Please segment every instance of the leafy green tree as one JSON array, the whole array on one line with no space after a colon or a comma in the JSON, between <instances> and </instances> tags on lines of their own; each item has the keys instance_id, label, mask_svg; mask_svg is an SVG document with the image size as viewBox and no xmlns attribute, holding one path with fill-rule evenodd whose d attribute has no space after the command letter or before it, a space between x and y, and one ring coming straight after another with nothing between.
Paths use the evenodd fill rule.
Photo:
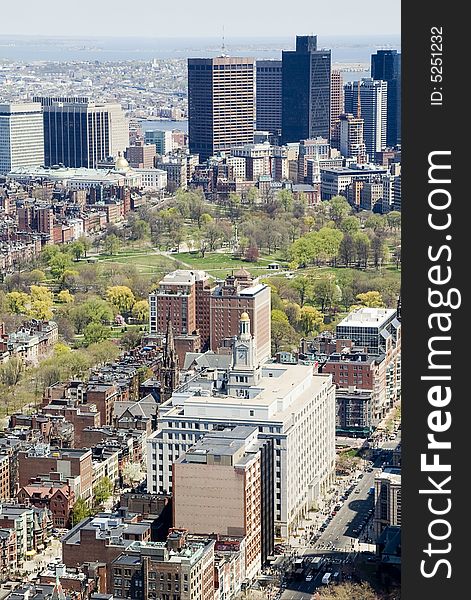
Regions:
<instances>
[{"instance_id":1,"label":"leafy green tree","mask_svg":"<svg viewBox=\"0 0 471 600\"><path fill-rule=\"evenodd\" d=\"M24 315L28 312L30 303L30 298L28 294L24 292L18 292L14 291L7 294L5 298L7 310L15 314L24 314Z\"/></svg>"},{"instance_id":2,"label":"leafy green tree","mask_svg":"<svg viewBox=\"0 0 471 600\"><path fill-rule=\"evenodd\" d=\"M284 302L283 309L288 318L289 323L293 328L297 327L301 318L301 309L300 305L294 302Z\"/></svg>"},{"instance_id":3,"label":"leafy green tree","mask_svg":"<svg viewBox=\"0 0 471 600\"><path fill-rule=\"evenodd\" d=\"M58 294L57 298L59 302L65 304L69 304L74 302L74 297L70 292L69 290L63 290L58 293Z\"/></svg>"},{"instance_id":4,"label":"leafy green tree","mask_svg":"<svg viewBox=\"0 0 471 600\"><path fill-rule=\"evenodd\" d=\"M290 324L286 315L282 310L274 309L271 313L271 322L272 346L273 354L285 348L288 348L296 342L296 334L293 328Z\"/></svg>"},{"instance_id":5,"label":"leafy green tree","mask_svg":"<svg viewBox=\"0 0 471 600\"><path fill-rule=\"evenodd\" d=\"M100 505L110 498L113 492L113 484L109 477L105 476L100 479L97 483L93 490L94 498L94 504L99 506Z\"/></svg>"},{"instance_id":6,"label":"leafy green tree","mask_svg":"<svg viewBox=\"0 0 471 600\"><path fill-rule=\"evenodd\" d=\"M358 302L361 306L373 308L381 308L385 307L383 299L380 292L376 291L369 291L367 292L358 294L356 298Z\"/></svg>"},{"instance_id":7,"label":"leafy green tree","mask_svg":"<svg viewBox=\"0 0 471 600\"><path fill-rule=\"evenodd\" d=\"M132 315L134 319L141 323L146 323L149 318L149 303L146 299L135 302L132 308Z\"/></svg>"},{"instance_id":8,"label":"leafy green tree","mask_svg":"<svg viewBox=\"0 0 471 600\"><path fill-rule=\"evenodd\" d=\"M114 234L110 234L105 237L104 242L104 250L107 255L112 256L116 254L119 250L121 246L121 242L118 237Z\"/></svg>"},{"instance_id":9,"label":"leafy green tree","mask_svg":"<svg viewBox=\"0 0 471 600\"><path fill-rule=\"evenodd\" d=\"M60 281L63 277L65 272L72 269L72 261L70 255L63 252L57 252L49 261L49 265L51 274L55 280Z\"/></svg>"},{"instance_id":10,"label":"leafy green tree","mask_svg":"<svg viewBox=\"0 0 471 600\"><path fill-rule=\"evenodd\" d=\"M39 286L31 285L30 306L28 313L29 316L35 319L46 321L52 319L53 295L49 289Z\"/></svg>"},{"instance_id":11,"label":"leafy green tree","mask_svg":"<svg viewBox=\"0 0 471 600\"><path fill-rule=\"evenodd\" d=\"M122 314L129 314L136 301L134 294L130 288L122 285L118 285L107 288L106 293L106 298L109 303L116 307L117 310Z\"/></svg>"},{"instance_id":12,"label":"leafy green tree","mask_svg":"<svg viewBox=\"0 0 471 600\"><path fill-rule=\"evenodd\" d=\"M309 306L305 306L300 309L300 318L299 322L304 335L307 336L315 332L318 332L323 324L324 320L323 314L317 309L313 307Z\"/></svg>"},{"instance_id":13,"label":"leafy green tree","mask_svg":"<svg viewBox=\"0 0 471 600\"><path fill-rule=\"evenodd\" d=\"M81 257L85 255L85 246L82 240L76 240L69 245L68 249L76 261L78 261Z\"/></svg>"},{"instance_id":14,"label":"leafy green tree","mask_svg":"<svg viewBox=\"0 0 471 600\"><path fill-rule=\"evenodd\" d=\"M92 512L83 498L79 497L76 501L72 509L71 514L72 526L74 526L92 515Z\"/></svg>"},{"instance_id":15,"label":"leafy green tree","mask_svg":"<svg viewBox=\"0 0 471 600\"><path fill-rule=\"evenodd\" d=\"M109 328L97 322L89 322L85 327L83 333L84 337L84 341L87 346L91 344L101 342L105 340L109 337Z\"/></svg>"},{"instance_id":16,"label":"leafy green tree","mask_svg":"<svg viewBox=\"0 0 471 600\"><path fill-rule=\"evenodd\" d=\"M104 340L92 343L87 347L86 352L90 360L93 365L101 365L115 361L119 357L120 351L117 345L112 341L108 339L104 339Z\"/></svg>"},{"instance_id":17,"label":"leafy green tree","mask_svg":"<svg viewBox=\"0 0 471 600\"><path fill-rule=\"evenodd\" d=\"M331 307L339 302L341 297L341 292L339 286L337 285L332 277L326 276L328 277L323 277L314 281L313 285L313 289L315 300L320 304L322 313L324 313L326 309Z\"/></svg>"},{"instance_id":18,"label":"leafy green tree","mask_svg":"<svg viewBox=\"0 0 471 600\"><path fill-rule=\"evenodd\" d=\"M292 287L295 289L298 294L300 307L302 308L307 299L309 298L312 293L312 282L310 278L306 276L302 275L295 278L292 283Z\"/></svg>"},{"instance_id":19,"label":"leafy green tree","mask_svg":"<svg viewBox=\"0 0 471 600\"><path fill-rule=\"evenodd\" d=\"M373 259L373 263L376 269L383 263L386 258L387 254L387 248L385 240L379 235L375 235L371 242L371 251Z\"/></svg>"},{"instance_id":20,"label":"leafy green tree","mask_svg":"<svg viewBox=\"0 0 471 600\"><path fill-rule=\"evenodd\" d=\"M397 211L390 211L386 216L386 220L389 227L394 230L400 230L401 226L401 212Z\"/></svg>"},{"instance_id":21,"label":"leafy green tree","mask_svg":"<svg viewBox=\"0 0 471 600\"><path fill-rule=\"evenodd\" d=\"M347 200L344 196L339 195L334 197L328 202L330 217L334 222L336 226L339 226L342 221L350 214L352 209Z\"/></svg>"},{"instance_id":22,"label":"leafy green tree","mask_svg":"<svg viewBox=\"0 0 471 600\"><path fill-rule=\"evenodd\" d=\"M370 239L367 234L362 232L359 232L354 235L353 239L354 245L354 251L358 262L358 266L366 268L368 264L368 259L371 246Z\"/></svg>"},{"instance_id":23,"label":"leafy green tree","mask_svg":"<svg viewBox=\"0 0 471 600\"><path fill-rule=\"evenodd\" d=\"M278 192L277 196L280 203L284 211L288 212L292 209L294 201L293 193L287 189L283 189Z\"/></svg>"},{"instance_id":24,"label":"leafy green tree","mask_svg":"<svg viewBox=\"0 0 471 600\"><path fill-rule=\"evenodd\" d=\"M353 236L359 231L360 227L360 222L356 216L351 215L344 218L341 222L339 226L342 232Z\"/></svg>"},{"instance_id":25,"label":"leafy green tree","mask_svg":"<svg viewBox=\"0 0 471 600\"><path fill-rule=\"evenodd\" d=\"M354 240L351 235L345 235L342 240L339 250L339 255L342 262L344 263L346 267L349 267L355 259L355 244Z\"/></svg>"}]
</instances>

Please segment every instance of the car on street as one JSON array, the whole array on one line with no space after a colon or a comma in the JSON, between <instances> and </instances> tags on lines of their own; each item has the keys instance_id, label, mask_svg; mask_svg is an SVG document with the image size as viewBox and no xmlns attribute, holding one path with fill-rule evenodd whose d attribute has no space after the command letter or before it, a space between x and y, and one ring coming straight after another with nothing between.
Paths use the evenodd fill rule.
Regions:
<instances>
[{"instance_id":1,"label":"car on street","mask_svg":"<svg viewBox=\"0 0 471 600\"><path fill-rule=\"evenodd\" d=\"M305 579L306 582L310 582L313 578L312 574L308 574Z\"/></svg>"}]
</instances>

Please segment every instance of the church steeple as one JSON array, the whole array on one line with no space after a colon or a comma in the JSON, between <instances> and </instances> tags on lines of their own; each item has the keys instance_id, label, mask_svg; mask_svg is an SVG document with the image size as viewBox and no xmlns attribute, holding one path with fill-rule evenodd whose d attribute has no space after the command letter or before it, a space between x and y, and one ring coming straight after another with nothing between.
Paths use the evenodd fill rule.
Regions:
<instances>
[{"instance_id":1,"label":"church steeple","mask_svg":"<svg viewBox=\"0 0 471 600\"><path fill-rule=\"evenodd\" d=\"M177 387L179 371L179 365L178 354L176 354L173 327L170 315L167 316L167 325L165 341L160 372L161 392L161 403L169 398L170 398L175 388Z\"/></svg>"},{"instance_id":2,"label":"church steeple","mask_svg":"<svg viewBox=\"0 0 471 600\"><path fill-rule=\"evenodd\" d=\"M242 339L247 340L251 339L250 326L250 318L247 312L243 312L240 317L239 322L239 338Z\"/></svg>"}]
</instances>

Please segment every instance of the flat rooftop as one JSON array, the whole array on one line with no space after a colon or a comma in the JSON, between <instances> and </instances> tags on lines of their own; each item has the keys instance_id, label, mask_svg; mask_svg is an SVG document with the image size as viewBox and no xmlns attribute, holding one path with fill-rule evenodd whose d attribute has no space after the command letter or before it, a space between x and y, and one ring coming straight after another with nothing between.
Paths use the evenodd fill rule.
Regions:
<instances>
[{"instance_id":1,"label":"flat rooftop","mask_svg":"<svg viewBox=\"0 0 471 600\"><path fill-rule=\"evenodd\" d=\"M396 309L363 307L354 310L341 321L338 323L337 327L363 327L368 326L375 327L379 326L396 315Z\"/></svg>"}]
</instances>

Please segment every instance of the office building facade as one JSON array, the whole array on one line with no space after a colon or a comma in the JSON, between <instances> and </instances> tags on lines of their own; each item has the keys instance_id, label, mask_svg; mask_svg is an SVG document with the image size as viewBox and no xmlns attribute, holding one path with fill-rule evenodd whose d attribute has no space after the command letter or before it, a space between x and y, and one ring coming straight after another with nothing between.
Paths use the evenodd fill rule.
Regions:
<instances>
[{"instance_id":1,"label":"office building facade","mask_svg":"<svg viewBox=\"0 0 471 600\"><path fill-rule=\"evenodd\" d=\"M34 99L42 104L43 110L45 164L49 166L62 164L67 167L76 167L96 168L100 162L110 156L117 157L119 153L124 153L129 144L129 136L128 127L121 106L117 104L107 103L100 104L91 102L86 99L38 97Z\"/></svg>"},{"instance_id":2,"label":"office building facade","mask_svg":"<svg viewBox=\"0 0 471 600\"><path fill-rule=\"evenodd\" d=\"M345 102L345 112L355 115L358 118L362 118L364 122L364 139L368 155L370 160L374 160L377 152L381 152L387 145L387 104L388 84L386 81L369 79L362 79L361 81L349 82L344 86Z\"/></svg>"},{"instance_id":3,"label":"office building facade","mask_svg":"<svg viewBox=\"0 0 471 600\"><path fill-rule=\"evenodd\" d=\"M38 167L44 164L44 148L43 119L41 105L36 102L31 103L10 103L0 104L0 174L6 174L15 169L26 167Z\"/></svg>"},{"instance_id":4,"label":"office building facade","mask_svg":"<svg viewBox=\"0 0 471 600\"><path fill-rule=\"evenodd\" d=\"M343 75L341 71L337 70L333 70L331 73L331 109L331 142L333 146L335 144L336 124L339 117L344 111ZM339 147L336 144L335 147Z\"/></svg>"},{"instance_id":5,"label":"office building facade","mask_svg":"<svg viewBox=\"0 0 471 600\"><path fill-rule=\"evenodd\" d=\"M317 36L296 36L296 49L292 51L283 51L282 56L282 143L298 142L302 139L314 138L319 136L329 140L331 124L330 115L331 91L331 50L317 50Z\"/></svg>"},{"instance_id":6,"label":"office building facade","mask_svg":"<svg viewBox=\"0 0 471 600\"><path fill-rule=\"evenodd\" d=\"M241 58L222 56L214 58L188 58L188 95L189 141L190 152L198 154L203 161L219 152L229 151L231 147L254 143L255 107L255 61L251 58Z\"/></svg>"},{"instance_id":7,"label":"office building facade","mask_svg":"<svg viewBox=\"0 0 471 600\"><path fill-rule=\"evenodd\" d=\"M256 127L257 131L268 131L277 135L281 134L282 91L282 60L256 60Z\"/></svg>"},{"instance_id":8,"label":"office building facade","mask_svg":"<svg viewBox=\"0 0 471 600\"><path fill-rule=\"evenodd\" d=\"M391 147L401 143L401 54L394 50L379 50L371 58L371 77L375 80L382 80L388 82L387 101L387 136L386 134L387 145Z\"/></svg>"}]
</instances>

